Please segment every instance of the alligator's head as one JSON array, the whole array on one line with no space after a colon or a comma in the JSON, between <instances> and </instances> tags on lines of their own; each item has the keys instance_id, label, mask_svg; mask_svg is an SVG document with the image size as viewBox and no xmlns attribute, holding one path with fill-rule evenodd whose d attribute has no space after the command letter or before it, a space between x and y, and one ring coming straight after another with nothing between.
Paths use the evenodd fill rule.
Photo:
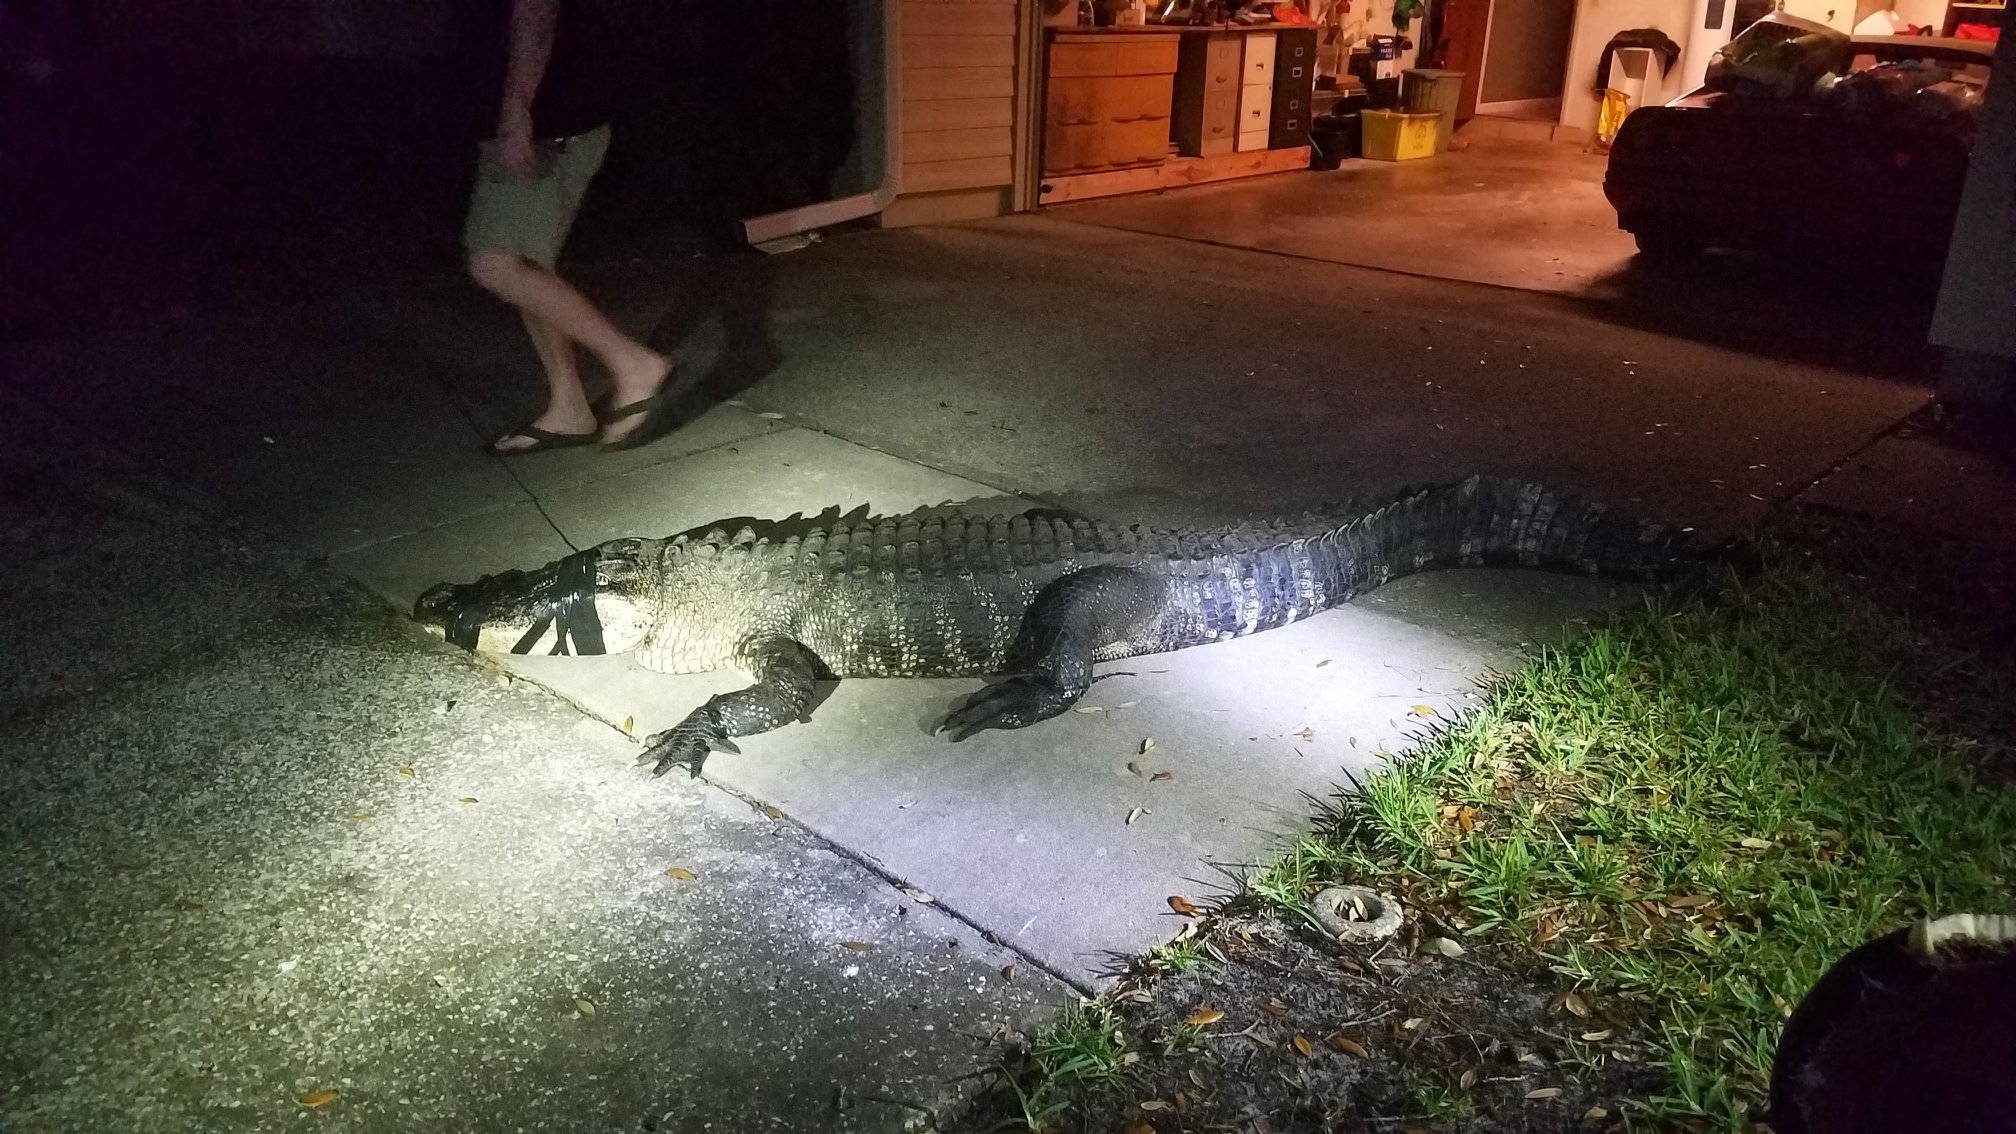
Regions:
<instances>
[{"instance_id":1,"label":"alligator's head","mask_svg":"<svg viewBox=\"0 0 2016 1134\"><path fill-rule=\"evenodd\" d=\"M489 652L598 654L623 652L638 646L650 631L660 586L658 570L662 541L635 538L612 540L531 571L510 570L465 584L438 584L418 599L413 616L433 631L467 649Z\"/></svg>"}]
</instances>

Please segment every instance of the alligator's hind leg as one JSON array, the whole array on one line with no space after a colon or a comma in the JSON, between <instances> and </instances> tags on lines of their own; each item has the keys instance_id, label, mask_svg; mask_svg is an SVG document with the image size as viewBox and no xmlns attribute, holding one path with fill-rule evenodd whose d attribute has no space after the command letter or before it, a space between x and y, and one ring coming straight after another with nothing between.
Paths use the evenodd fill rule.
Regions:
<instances>
[{"instance_id":1,"label":"alligator's hind leg","mask_svg":"<svg viewBox=\"0 0 2016 1134\"><path fill-rule=\"evenodd\" d=\"M811 701L818 665L812 652L795 640L783 637L755 639L738 647L736 663L757 679L747 688L713 697L677 725L647 738L638 765L653 764L653 776L661 776L675 766L684 765L697 777L708 754L714 750L737 751L727 738L770 731L801 716Z\"/></svg>"},{"instance_id":2,"label":"alligator's hind leg","mask_svg":"<svg viewBox=\"0 0 2016 1134\"><path fill-rule=\"evenodd\" d=\"M1084 569L1058 579L1039 593L1025 614L1009 659L1017 674L979 690L945 720L936 731L950 731L955 742L988 728L1017 729L1063 713L1082 696L1091 683L1095 651L1128 642L1145 643L1159 620L1166 589L1162 579L1132 567L1109 565Z\"/></svg>"}]
</instances>

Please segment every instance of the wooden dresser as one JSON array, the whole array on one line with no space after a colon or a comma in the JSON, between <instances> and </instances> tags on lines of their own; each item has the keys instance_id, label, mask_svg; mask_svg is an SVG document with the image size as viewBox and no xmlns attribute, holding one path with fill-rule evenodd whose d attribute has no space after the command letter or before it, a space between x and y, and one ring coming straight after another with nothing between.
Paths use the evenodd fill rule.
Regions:
<instances>
[{"instance_id":1,"label":"wooden dresser","mask_svg":"<svg viewBox=\"0 0 2016 1134\"><path fill-rule=\"evenodd\" d=\"M1166 158L1171 133L1172 92L1178 57L1178 34L1137 34L1057 33L1049 44L1042 171L1047 175L1080 173L1160 163Z\"/></svg>"}]
</instances>

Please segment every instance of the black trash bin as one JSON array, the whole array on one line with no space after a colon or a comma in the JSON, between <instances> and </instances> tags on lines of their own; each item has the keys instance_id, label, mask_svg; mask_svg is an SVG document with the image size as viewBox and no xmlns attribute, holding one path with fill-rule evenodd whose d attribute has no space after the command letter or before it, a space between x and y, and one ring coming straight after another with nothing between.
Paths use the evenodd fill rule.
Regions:
<instances>
[{"instance_id":1,"label":"black trash bin","mask_svg":"<svg viewBox=\"0 0 2016 1134\"><path fill-rule=\"evenodd\" d=\"M1362 121L1358 112L1354 110L1346 113L1326 115L1312 120L1310 130L1312 152L1310 168L1324 170L1336 169L1343 160L1360 156Z\"/></svg>"}]
</instances>

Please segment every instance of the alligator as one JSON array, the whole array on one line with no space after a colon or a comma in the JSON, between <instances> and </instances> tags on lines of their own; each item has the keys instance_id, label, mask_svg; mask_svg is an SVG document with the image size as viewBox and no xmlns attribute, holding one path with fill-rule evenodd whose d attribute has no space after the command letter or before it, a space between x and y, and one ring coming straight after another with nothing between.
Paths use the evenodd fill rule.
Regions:
<instances>
[{"instance_id":1,"label":"alligator","mask_svg":"<svg viewBox=\"0 0 2016 1134\"><path fill-rule=\"evenodd\" d=\"M992 680L957 706L934 730L961 741L984 729L1018 729L1066 712L1090 688L1095 663L1224 641L1286 625L1339 605L1404 574L1451 566L1523 566L1645 580L1673 577L1700 562L1682 531L1610 513L1599 503L1516 480L1474 477L1463 482L1406 491L1382 507L1333 509L1266 523L1202 530L1117 526L1046 509L992 516L926 510L902 516L840 517L811 525L717 526L667 538L620 538L571 554L539 570L516 570L429 589L416 603L415 618L463 649L566 654L635 652L644 667L669 674L739 668L755 680L749 687L713 697L673 727L647 737L639 761L659 776L680 765L697 777L710 751L736 751L730 739L765 732L804 717L818 680L852 677L986 676Z\"/></svg>"}]
</instances>

